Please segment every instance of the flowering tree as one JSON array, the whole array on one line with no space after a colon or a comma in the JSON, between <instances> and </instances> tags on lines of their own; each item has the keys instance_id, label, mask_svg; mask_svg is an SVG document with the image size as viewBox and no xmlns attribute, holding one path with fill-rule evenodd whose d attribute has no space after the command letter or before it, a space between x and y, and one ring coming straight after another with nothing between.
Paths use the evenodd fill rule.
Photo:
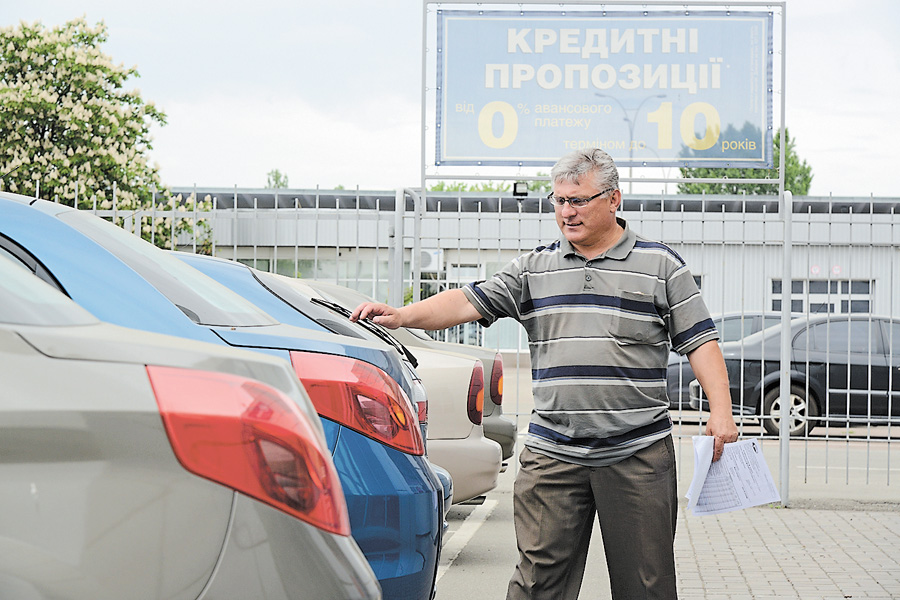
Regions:
<instances>
[{"instance_id":1,"label":"flowering tree","mask_svg":"<svg viewBox=\"0 0 900 600\"><path fill-rule=\"evenodd\" d=\"M176 227L141 216L141 234L161 246L170 246L175 235L199 227L208 238L209 226L177 215L176 209L192 214L196 207L208 211L208 206L198 206L193 199L174 199L160 182L158 168L149 164L146 154L152 148L149 130L153 124L165 125L167 116L150 102L144 102L138 89L127 91L124 87L128 78L140 76L136 69L114 64L99 48L108 39L107 28L102 22L91 28L84 19L77 19L51 29L37 23L0 28L0 185L4 190L56 200L83 208L114 209L124 215L151 210L155 201L163 202L156 210L169 209Z\"/></svg>"}]
</instances>

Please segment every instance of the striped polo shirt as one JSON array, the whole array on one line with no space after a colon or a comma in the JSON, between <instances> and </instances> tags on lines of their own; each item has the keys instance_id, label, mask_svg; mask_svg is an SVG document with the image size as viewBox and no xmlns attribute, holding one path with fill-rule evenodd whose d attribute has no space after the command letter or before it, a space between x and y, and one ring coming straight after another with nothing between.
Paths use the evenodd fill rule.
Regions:
<instances>
[{"instance_id":1,"label":"striped polo shirt","mask_svg":"<svg viewBox=\"0 0 900 600\"><path fill-rule=\"evenodd\" d=\"M590 261L579 254L565 237L520 256L486 281L469 284L462 290L483 317L479 322L487 327L502 316L517 319L527 330L531 357L534 405L526 445L531 449L568 462L592 466L610 465L669 435L672 428L666 391L666 372L670 347L684 355L708 341L719 339L717 331L684 259L666 245L637 236L622 218L617 219L625 232L614 246Z\"/></svg>"}]
</instances>

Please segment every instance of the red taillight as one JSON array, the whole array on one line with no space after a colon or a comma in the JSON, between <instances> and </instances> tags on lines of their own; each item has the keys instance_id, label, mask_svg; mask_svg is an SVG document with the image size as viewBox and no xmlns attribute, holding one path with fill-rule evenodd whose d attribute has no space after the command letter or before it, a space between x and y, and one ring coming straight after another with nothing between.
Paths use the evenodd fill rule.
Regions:
<instances>
[{"instance_id":1,"label":"red taillight","mask_svg":"<svg viewBox=\"0 0 900 600\"><path fill-rule=\"evenodd\" d=\"M416 378L412 380L412 389L413 395L412 402L416 409L418 421L420 425L427 425L428 413L427 394L424 385L420 379Z\"/></svg>"},{"instance_id":2,"label":"red taillight","mask_svg":"<svg viewBox=\"0 0 900 600\"><path fill-rule=\"evenodd\" d=\"M427 424L427 402L417 402L417 409L418 421L420 424Z\"/></svg>"},{"instance_id":3,"label":"red taillight","mask_svg":"<svg viewBox=\"0 0 900 600\"><path fill-rule=\"evenodd\" d=\"M424 445L418 423L418 415L414 415L409 400L396 382L384 372L371 364L348 357L302 352L291 352L291 361L297 374L321 417L332 420L384 444L404 452L417 455L424 455Z\"/></svg>"},{"instance_id":4,"label":"red taillight","mask_svg":"<svg viewBox=\"0 0 900 600\"><path fill-rule=\"evenodd\" d=\"M502 355L500 353L496 353L493 362L491 372L490 395L491 401L498 406L502 405L503 385L503 376L504 372Z\"/></svg>"},{"instance_id":5,"label":"red taillight","mask_svg":"<svg viewBox=\"0 0 900 600\"><path fill-rule=\"evenodd\" d=\"M482 365L480 361L476 361L470 381L468 393L467 410L469 419L473 424L478 425L482 424L483 415L484 393L484 375Z\"/></svg>"},{"instance_id":6,"label":"red taillight","mask_svg":"<svg viewBox=\"0 0 900 600\"><path fill-rule=\"evenodd\" d=\"M345 536L350 536L350 524L343 492L331 457L311 423L288 396L262 382L229 374L169 367L147 366L147 371L173 451L181 464L189 471L259 500L322 529Z\"/></svg>"}]
</instances>

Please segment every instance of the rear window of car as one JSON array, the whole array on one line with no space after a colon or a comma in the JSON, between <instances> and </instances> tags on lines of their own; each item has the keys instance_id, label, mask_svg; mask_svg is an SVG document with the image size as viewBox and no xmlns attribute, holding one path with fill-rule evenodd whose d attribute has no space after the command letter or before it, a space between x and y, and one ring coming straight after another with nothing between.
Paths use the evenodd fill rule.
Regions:
<instances>
[{"instance_id":1,"label":"rear window of car","mask_svg":"<svg viewBox=\"0 0 900 600\"><path fill-rule=\"evenodd\" d=\"M97 319L59 291L42 281L20 262L13 259L8 253L0 251L0 323L24 325L52 326L67 325L81 325L97 323Z\"/></svg>"},{"instance_id":2,"label":"rear window of car","mask_svg":"<svg viewBox=\"0 0 900 600\"><path fill-rule=\"evenodd\" d=\"M280 277L267 272L253 271L253 276L265 287L297 311L299 315L326 330L340 335L373 340L378 338L370 334L363 335L364 330L359 326L351 323L346 318L339 316L334 312L322 306L318 306L289 284L280 279Z\"/></svg>"},{"instance_id":3,"label":"rear window of car","mask_svg":"<svg viewBox=\"0 0 900 600\"><path fill-rule=\"evenodd\" d=\"M105 248L137 272L196 323L214 326L258 326L277 324L276 320L245 299L204 274L138 237L104 220L87 213L72 211L61 214L61 219Z\"/></svg>"}]
</instances>

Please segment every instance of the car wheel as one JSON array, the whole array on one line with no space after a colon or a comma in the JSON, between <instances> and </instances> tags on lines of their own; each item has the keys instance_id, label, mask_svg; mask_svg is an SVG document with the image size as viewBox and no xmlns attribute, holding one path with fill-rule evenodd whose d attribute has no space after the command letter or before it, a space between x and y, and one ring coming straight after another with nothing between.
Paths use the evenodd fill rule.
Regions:
<instances>
[{"instance_id":1,"label":"car wheel","mask_svg":"<svg viewBox=\"0 0 900 600\"><path fill-rule=\"evenodd\" d=\"M791 436L802 436L808 434L817 424L814 418L818 416L818 407L815 401L808 398L806 391L802 386L792 385L790 390L789 403L789 431ZM779 435L779 429L782 404L781 406L780 387L776 386L767 392L764 399L762 423L766 433L773 435Z\"/></svg>"}]
</instances>

